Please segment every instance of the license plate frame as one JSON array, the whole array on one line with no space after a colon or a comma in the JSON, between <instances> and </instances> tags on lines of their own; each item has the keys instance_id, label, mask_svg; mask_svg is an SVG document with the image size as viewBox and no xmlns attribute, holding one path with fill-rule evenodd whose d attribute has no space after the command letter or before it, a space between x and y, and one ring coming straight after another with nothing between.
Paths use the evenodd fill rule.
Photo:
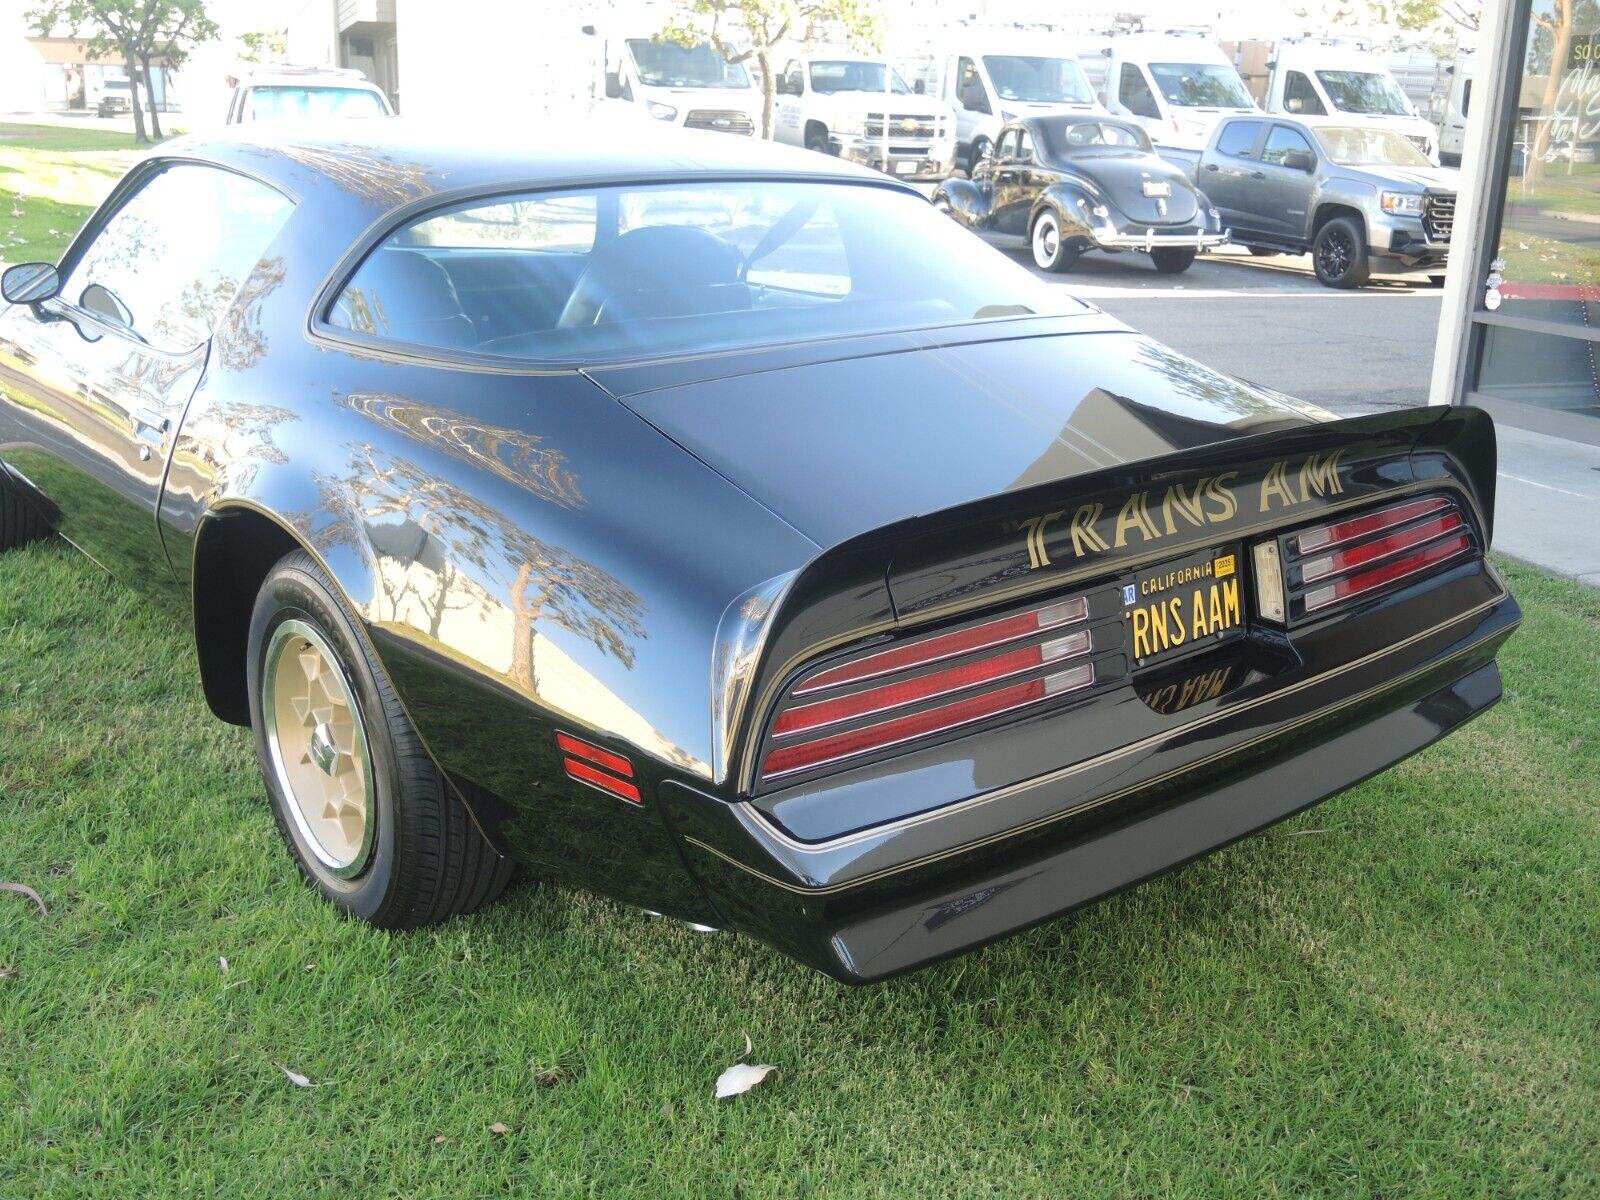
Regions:
<instances>
[{"instance_id":1,"label":"license plate frame","mask_svg":"<svg viewBox=\"0 0 1600 1200\"><path fill-rule=\"evenodd\" d=\"M1244 558L1241 543L1231 543L1195 551L1125 575L1122 582L1123 616L1129 661L1137 671L1160 666L1195 652L1236 640L1248 632L1245 598Z\"/></svg>"},{"instance_id":2,"label":"license plate frame","mask_svg":"<svg viewBox=\"0 0 1600 1200\"><path fill-rule=\"evenodd\" d=\"M900 160L893 163L893 173L897 175L909 175L914 174L918 165L915 161L907 160Z\"/></svg>"}]
</instances>

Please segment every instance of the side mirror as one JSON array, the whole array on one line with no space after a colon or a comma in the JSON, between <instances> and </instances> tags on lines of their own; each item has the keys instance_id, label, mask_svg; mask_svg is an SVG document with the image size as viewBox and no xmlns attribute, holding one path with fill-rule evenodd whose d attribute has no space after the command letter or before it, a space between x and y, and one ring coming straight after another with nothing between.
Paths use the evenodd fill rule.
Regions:
<instances>
[{"instance_id":1,"label":"side mirror","mask_svg":"<svg viewBox=\"0 0 1600 1200\"><path fill-rule=\"evenodd\" d=\"M995 149L993 143L985 142L982 147L982 152L980 157L981 161L993 161L995 157Z\"/></svg>"},{"instance_id":2,"label":"side mirror","mask_svg":"<svg viewBox=\"0 0 1600 1200\"><path fill-rule=\"evenodd\" d=\"M623 92L619 72L607 72L605 78L605 96L609 99L619 99L623 97Z\"/></svg>"},{"instance_id":3,"label":"side mirror","mask_svg":"<svg viewBox=\"0 0 1600 1200\"><path fill-rule=\"evenodd\" d=\"M125 304L109 289L95 282L85 289L80 301L80 307L87 311L128 329L133 328L133 316Z\"/></svg>"},{"instance_id":4,"label":"side mirror","mask_svg":"<svg viewBox=\"0 0 1600 1200\"><path fill-rule=\"evenodd\" d=\"M1314 155L1308 150L1288 150L1283 158L1282 163L1286 168L1308 172L1315 168L1317 161Z\"/></svg>"},{"instance_id":5,"label":"side mirror","mask_svg":"<svg viewBox=\"0 0 1600 1200\"><path fill-rule=\"evenodd\" d=\"M16 304L35 304L52 298L59 294L61 282L57 267L47 263L17 264L6 269L0 279L0 294L6 302Z\"/></svg>"}]
</instances>

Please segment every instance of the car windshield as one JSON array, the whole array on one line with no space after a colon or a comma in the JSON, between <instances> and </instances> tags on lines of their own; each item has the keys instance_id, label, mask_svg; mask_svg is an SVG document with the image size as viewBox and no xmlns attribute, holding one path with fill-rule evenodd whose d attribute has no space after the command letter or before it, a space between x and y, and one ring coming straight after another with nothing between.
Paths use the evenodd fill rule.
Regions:
<instances>
[{"instance_id":1,"label":"car windshield","mask_svg":"<svg viewBox=\"0 0 1600 1200\"><path fill-rule=\"evenodd\" d=\"M1344 112L1376 115L1411 116L1411 110L1397 83L1389 73L1327 70L1316 72L1317 76L1337 109Z\"/></svg>"},{"instance_id":2,"label":"car windshield","mask_svg":"<svg viewBox=\"0 0 1600 1200\"><path fill-rule=\"evenodd\" d=\"M1249 108L1254 106L1237 73L1231 66L1205 63L1149 63L1149 69L1164 97L1170 104L1187 107L1202 106L1206 107Z\"/></svg>"},{"instance_id":3,"label":"car windshield","mask_svg":"<svg viewBox=\"0 0 1600 1200\"><path fill-rule=\"evenodd\" d=\"M565 364L680 354L1084 310L1081 303L1052 288L909 192L879 185L774 181L706 181L553 191L486 198L415 218L368 255L324 315L328 325L371 338L525 362Z\"/></svg>"},{"instance_id":4,"label":"car windshield","mask_svg":"<svg viewBox=\"0 0 1600 1200\"><path fill-rule=\"evenodd\" d=\"M885 92L886 64L871 62L846 60L842 61L815 61L810 64L811 90L821 94L856 91ZM889 90L896 94L911 94L911 89L897 72L889 71Z\"/></svg>"},{"instance_id":5,"label":"car windshield","mask_svg":"<svg viewBox=\"0 0 1600 1200\"><path fill-rule=\"evenodd\" d=\"M259 85L250 87L247 100L247 119L252 121L307 117L367 118L388 116L379 94L366 89L333 86L295 85Z\"/></svg>"},{"instance_id":6,"label":"car windshield","mask_svg":"<svg viewBox=\"0 0 1600 1200\"><path fill-rule=\"evenodd\" d=\"M1106 121L1081 121L1068 123L1053 128L1050 122L1040 122L1039 130L1052 158L1104 149L1149 151L1152 147L1148 137L1139 127Z\"/></svg>"},{"instance_id":7,"label":"car windshield","mask_svg":"<svg viewBox=\"0 0 1600 1200\"><path fill-rule=\"evenodd\" d=\"M1082 69L1075 60L1062 58L1003 55L986 55L983 61L995 89L1001 99L1022 102L1045 103L1091 103L1093 98Z\"/></svg>"},{"instance_id":8,"label":"car windshield","mask_svg":"<svg viewBox=\"0 0 1600 1200\"><path fill-rule=\"evenodd\" d=\"M1346 127L1315 127L1314 132L1332 161L1343 166L1386 166L1416 168L1432 167L1431 161L1405 137L1391 130L1376 128Z\"/></svg>"},{"instance_id":9,"label":"car windshield","mask_svg":"<svg viewBox=\"0 0 1600 1200\"><path fill-rule=\"evenodd\" d=\"M676 42L647 39L629 39L627 45L641 84L654 87L742 88L749 87L749 77L743 64L726 62L710 43L704 41L688 48Z\"/></svg>"}]
</instances>

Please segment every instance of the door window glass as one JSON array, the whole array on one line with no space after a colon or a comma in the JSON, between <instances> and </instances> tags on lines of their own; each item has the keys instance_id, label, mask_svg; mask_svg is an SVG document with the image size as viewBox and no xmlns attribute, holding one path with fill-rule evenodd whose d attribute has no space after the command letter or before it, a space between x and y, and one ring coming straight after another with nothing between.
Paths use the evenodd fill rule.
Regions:
<instances>
[{"instance_id":1,"label":"door window glass","mask_svg":"<svg viewBox=\"0 0 1600 1200\"><path fill-rule=\"evenodd\" d=\"M1287 112L1298 114L1315 115L1325 115L1326 109L1308 77L1301 72L1290 70L1286 75L1284 94L1284 107Z\"/></svg>"},{"instance_id":2,"label":"door window glass","mask_svg":"<svg viewBox=\"0 0 1600 1200\"><path fill-rule=\"evenodd\" d=\"M72 268L61 292L67 301L124 324L154 347L171 352L187 351L208 338L221 315L288 216L291 204L283 195L264 184L219 168L179 163L155 174L116 212Z\"/></svg>"},{"instance_id":3,"label":"door window glass","mask_svg":"<svg viewBox=\"0 0 1600 1200\"><path fill-rule=\"evenodd\" d=\"M1261 152L1261 161L1275 165L1282 165L1284 158L1290 151L1301 150L1311 153L1311 147L1307 141L1297 130L1281 125L1274 125Z\"/></svg>"},{"instance_id":4,"label":"door window glass","mask_svg":"<svg viewBox=\"0 0 1600 1200\"><path fill-rule=\"evenodd\" d=\"M1218 140L1217 149L1219 153L1242 158L1250 158L1259 135L1262 123L1257 121L1234 121L1226 124Z\"/></svg>"},{"instance_id":5,"label":"door window glass","mask_svg":"<svg viewBox=\"0 0 1600 1200\"><path fill-rule=\"evenodd\" d=\"M1035 161L1033 140L1028 130L1025 128L1020 131L1020 140L1018 156L1021 161L1028 162Z\"/></svg>"},{"instance_id":6,"label":"door window glass","mask_svg":"<svg viewBox=\"0 0 1600 1200\"><path fill-rule=\"evenodd\" d=\"M1118 95L1121 103L1133 114L1142 117L1155 118L1160 115L1153 93L1141 70L1136 64L1124 63L1121 70Z\"/></svg>"},{"instance_id":7,"label":"door window glass","mask_svg":"<svg viewBox=\"0 0 1600 1200\"><path fill-rule=\"evenodd\" d=\"M972 112L989 113L990 109L986 92L974 62L971 58L963 57L958 60L958 98L962 107Z\"/></svg>"},{"instance_id":8,"label":"door window glass","mask_svg":"<svg viewBox=\"0 0 1600 1200\"><path fill-rule=\"evenodd\" d=\"M1014 128L1003 131L996 152L997 161L1003 162L1015 159L1017 155L1017 149L1018 143L1017 139L1018 131Z\"/></svg>"}]
</instances>

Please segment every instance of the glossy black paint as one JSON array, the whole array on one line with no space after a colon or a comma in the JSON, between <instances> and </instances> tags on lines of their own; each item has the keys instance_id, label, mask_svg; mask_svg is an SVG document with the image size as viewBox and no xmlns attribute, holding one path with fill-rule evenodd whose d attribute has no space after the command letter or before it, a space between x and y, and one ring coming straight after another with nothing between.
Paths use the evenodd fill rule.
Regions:
<instances>
[{"instance_id":1,"label":"glossy black paint","mask_svg":"<svg viewBox=\"0 0 1600 1200\"><path fill-rule=\"evenodd\" d=\"M1096 230L1111 229L1124 237L1139 238L1149 229L1168 236L1175 233L1219 235L1223 232L1214 210L1188 174L1150 149L1073 148L1063 143L1063 130L1075 124L1105 124L1127 130L1131 136L1144 137L1137 125L1108 117L1058 116L1024 118L1007 124L1000 135L1003 142L1009 130L1028 130L1034 147L1031 154L984 159L966 180L946 180L935 192L934 201L967 228L1028 238L1039 213L1047 208L1057 216L1062 239L1078 252L1093 249L1100 243ZM1146 195L1145 185L1166 183L1170 194L1160 198ZM1098 206L1108 210L1103 218L1093 215Z\"/></svg>"},{"instance_id":2,"label":"glossy black paint","mask_svg":"<svg viewBox=\"0 0 1600 1200\"><path fill-rule=\"evenodd\" d=\"M160 359L60 300L0 310L0 481L35 502L64 534L194 628L208 699L222 718L240 719L240 634L259 575L286 549L307 548L339 583L424 740L496 847L556 877L684 918L746 930L844 980L870 980L966 948L1135 881L1314 801L1411 752L1494 701L1493 651L1517 623L1517 607L1480 557L1304 629L1275 630L1252 617L1249 637L1011 722L782 788L756 789L752 767L773 700L803 666L905 634L956 625L1029 598L1102 588L1138 566L1424 489L1456 495L1487 546L1494 474L1493 428L1481 411L1430 410L1343 421L1213 373L1095 311L919 331L559 371L476 364L340 341L317 332L313 301L404 214L482 191L717 174L898 186L842 164L711 138L614 149L478 149L401 134L400 124L271 144L251 133L164 146L106 205L174 155L259 176L297 204L198 356ZM1338 491L1081 558L1050 524L1034 551L1027 530L1041 515L1233 471L1243 506L1277 462L1341 453ZM633 760L646 801L636 809L565 778L552 740L555 729L576 732ZM1227 666L1226 684L1181 711L1150 703L1169 681ZM742 656L727 652L740 620L756 629ZM74 242L67 269L103 216Z\"/></svg>"}]
</instances>

